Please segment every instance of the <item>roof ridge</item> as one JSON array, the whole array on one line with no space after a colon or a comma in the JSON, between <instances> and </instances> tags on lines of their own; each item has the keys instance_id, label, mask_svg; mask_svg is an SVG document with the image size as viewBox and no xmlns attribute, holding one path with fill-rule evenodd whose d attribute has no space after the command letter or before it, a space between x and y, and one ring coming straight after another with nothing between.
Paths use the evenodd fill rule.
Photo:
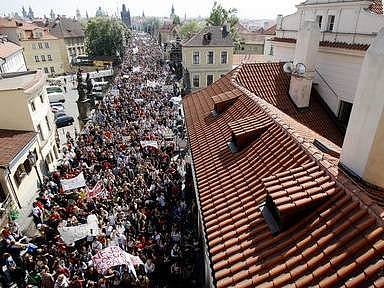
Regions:
<instances>
[{"instance_id":1,"label":"roof ridge","mask_svg":"<svg viewBox=\"0 0 384 288\"><path fill-rule=\"evenodd\" d=\"M238 73L241 69L241 67L248 64L241 64L234 72L230 80L232 84L240 90L253 101L279 126L284 130L317 164L323 170L335 181L356 201L373 216L377 219L380 224L384 224L384 208L380 206L365 193L360 185L338 167L339 162L336 158L324 153L311 142L303 137L292 127L281 118L281 114L291 117L272 105L265 100L259 97L237 82L236 80ZM314 131L304 125L301 125L306 129Z\"/></svg>"}]
</instances>

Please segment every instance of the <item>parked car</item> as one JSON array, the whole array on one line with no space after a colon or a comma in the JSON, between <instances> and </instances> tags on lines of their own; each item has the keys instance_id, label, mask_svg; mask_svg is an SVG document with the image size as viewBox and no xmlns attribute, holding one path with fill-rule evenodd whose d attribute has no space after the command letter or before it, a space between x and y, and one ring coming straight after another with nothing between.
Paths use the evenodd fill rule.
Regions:
<instances>
[{"instance_id":1,"label":"parked car","mask_svg":"<svg viewBox=\"0 0 384 288\"><path fill-rule=\"evenodd\" d=\"M56 86L51 85L53 86L48 86L47 85L46 90L48 94L57 93L63 93L64 95L64 89L60 86L54 85Z\"/></svg>"},{"instance_id":2,"label":"parked car","mask_svg":"<svg viewBox=\"0 0 384 288\"><path fill-rule=\"evenodd\" d=\"M74 122L74 118L72 116L64 115L65 116L57 117L55 120L57 128L60 128L72 125Z\"/></svg>"},{"instance_id":3,"label":"parked car","mask_svg":"<svg viewBox=\"0 0 384 288\"><path fill-rule=\"evenodd\" d=\"M53 102L55 103L50 103L51 108L52 112L64 111L64 105L62 103L58 102Z\"/></svg>"},{"instance_id":4,"label":"parked car","mask_svg":"<svg viewBox=\"0 0 384 288\"><path fill-rule=\"evenodd\" d=\"M55 119L65 116L67 116L65 112L63 111L57 111L59 112L55 112L54 115Z\"/></svg>"},{"instance_id":5,"label":"parked car","mask_svg":"<svg viewBox=\"0 0 384 288\"><path fill-rule=\"evenodd\" d=\"M60 102L63 103L65 102L65 98L63 93L57 93L56 92L48 94L49 102L52 103Z\"/></svg>"}]
</instances>

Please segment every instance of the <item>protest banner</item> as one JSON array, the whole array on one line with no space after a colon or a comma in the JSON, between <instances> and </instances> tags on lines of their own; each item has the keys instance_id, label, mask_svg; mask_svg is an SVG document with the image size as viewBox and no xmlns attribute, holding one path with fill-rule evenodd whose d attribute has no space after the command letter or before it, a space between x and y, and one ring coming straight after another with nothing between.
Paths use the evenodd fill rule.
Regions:
<instances>
[{"instance_id":1,"label":"protest banner","mask_svg":"<svg viewBox=\"0 0 384 288\"><path fill-rule=\"evenodd\" d=\"M57 229L60 234L61 237L66 245L71 245L75 243L75 241L81 240L82 239L88 236L97 236L99 233L98 220L96 216L97 215L92 214L87 216L87 224L83 224L75 226L63 227L58 227Z\"/></svg>"},{"instance_id":2,"label":"protest banner","mask_svg":"<svg viewBox=\"0 0 384 288\"><path fill-rule=\"evenodd\" d=\"M137 279L136 273L136 269L135 271L134 265L142 265L143 263L141 259L128 253L123 250L118 246L110 246L96 253L92 258L93 263L97 271L101 274L105 274L109 268L120 265L127 265L129 269L135 276Z\"/></svg>"},{"instance_id":3,"label":"protest banner","mask_svg":"<svg viewBox=\"0 0 384 288\"><path fill-rule=\"evenodd\" d=\"M140 143L143 148L148 147L153 147L157 149L159 149L157 141L140 141Z\"/></svg>"},{"instance_id":4,"label":"protest banner","mask_svg":"<svg viewBox=\"0 0 384 288\"><path fill-rule=\"evenodd\" d=\"M102 180L99 180L91 190L88 189L87 196L87 198L97 198L106 196L107 194L106 190L104 188L104 184Z\"/></svg>"},{"instance_id":5,"label":"protest banner","mask_svg":"<svg viewBox=\"0 0 384 288\"><path fill-rule=\"evenodd\" d=\"M73 178L67 179L63 179L60 181L62 186L63 190L66 191L74 189L79 188L86 186L86 184L83 173L82 171L79 175Z\"/></svg>"}]
</instances>

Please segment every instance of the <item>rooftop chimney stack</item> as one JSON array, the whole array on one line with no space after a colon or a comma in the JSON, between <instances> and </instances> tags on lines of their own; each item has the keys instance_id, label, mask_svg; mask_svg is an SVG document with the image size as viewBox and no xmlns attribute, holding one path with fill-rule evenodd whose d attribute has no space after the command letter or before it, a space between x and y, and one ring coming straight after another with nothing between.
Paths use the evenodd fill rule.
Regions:
<instances>
[{"instance_id":1,"label":"rooftop chimney stack","mask_svg":"<svg viewBox=\"0 0 384 288\"><path fill-rule=\"evenodd\" d=\"M384 87L384 74L383 70L384 64L384 28L382 28L366 53L360 74L351 114L342 149L341 160L341 164L355 174L359 176L365 181L380 187L384 189L384 103L384 99L383 95Z\"/></svg>"},{"instance_id":2,"label":"rooftop chimney stack","mask_svg":"<svg viewBox=\"0 0 384 288\"><path fill-rule=\"evenodd\" d=\"M293 65L295 68L298 63L304 64L305 68L305 73L298 75L293 73L290 84L290 95L293 101L298 108L304 108L309 106L312 83L315 73L315 67L321 33L317 24L312 20L307 20L299 31L297 36L297 40Z\"/></svg>"}]
</instances>

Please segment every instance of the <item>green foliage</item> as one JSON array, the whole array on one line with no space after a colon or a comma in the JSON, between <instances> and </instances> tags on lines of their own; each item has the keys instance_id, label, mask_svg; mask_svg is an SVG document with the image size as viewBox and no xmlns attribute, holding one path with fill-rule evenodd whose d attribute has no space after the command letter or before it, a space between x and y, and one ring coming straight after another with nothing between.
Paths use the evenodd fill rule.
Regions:
<instances>
[{"instance_id":1,"label":"green foliage","mask_svg":"<svg viewBox=\"0 0 384 288\"><path fill-rule=\"evenodd\" d=\"M203 29L204 23L200 22L196 20L191 20L184 22L182 26L180 27L179 34L182 39L189 39L193 34L197 33L201 30Z\"/></svg>"},{"instance_id":2,"label":"green foliage","mask_svg":"<svg viewBox=\"0 0 384 288\"><path fill-rule=\"evenodd\" d=\"M129 30L127 28L122 22L118 20L105 17L97 17L92 19L87 23L86 30L86 40L87 54L92 57L93 56L109 56L114 57L119 56L123 56L126 42L130 36Z\"/></svg>"},{"instance_id":3,"label":"green foliage","mask_svg":"<svg viewBox=\"0 0 384 288\"><path fill-rule=\"evenodd\" d=\"M217 26L222 26L225 24L229 24L231 36L236 46L239 45L239 41L240 41L237 29L237 24L239 23L239 19L237 16L237 9L235 8L225 9L222 5L217 3L218 2L214 2L214 5L211 11L210 15L206 20L206 21L208 25Z\"/></svg>"}]
</instances>

